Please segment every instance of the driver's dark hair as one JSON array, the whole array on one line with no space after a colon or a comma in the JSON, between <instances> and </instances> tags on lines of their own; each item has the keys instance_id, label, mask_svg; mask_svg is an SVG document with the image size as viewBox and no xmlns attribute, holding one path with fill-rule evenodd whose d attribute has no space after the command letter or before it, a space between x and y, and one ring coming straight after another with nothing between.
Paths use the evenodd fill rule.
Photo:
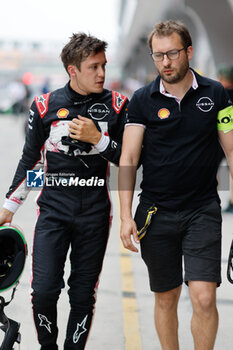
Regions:
<instances>
[{"instance_id":1,"label":"driver's dark hair","mask_svg":"<svg viewBox=\"0 0 233 350\"><path fill-rule=\"evenodd\" d=\"M61 59L66 70L68 73L68 66L72 64L76 66L80 70L81 66L81 62L85 60L89 55L98 53L106 50L108 43L93 36L81 32L74 34L70 37L70 41L66 44L62 50L61 55Z\"/></svg>"},{"instance_id":2,"label":"driver's dark hair","mask_svg":"<svg viewBox=\"0 0 233 350\"><path fill-rule=\"evenodd\" d=\"M151 32L148 37L148 44L151 51L152 53L152 40L154 36L161 37L165 37L169 36L174 33L177 33L180 37L183 45L187 50L187 47L192 46L192 39L188 29L187 28L181 21L169 20L164 22L160 22L156 24Z\"/></svg>"}]
</instances>

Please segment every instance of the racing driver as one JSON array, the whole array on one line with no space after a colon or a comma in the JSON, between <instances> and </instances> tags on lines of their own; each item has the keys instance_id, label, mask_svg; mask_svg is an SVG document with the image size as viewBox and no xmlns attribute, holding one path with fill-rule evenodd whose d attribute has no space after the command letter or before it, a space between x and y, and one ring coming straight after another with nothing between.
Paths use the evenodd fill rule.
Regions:
<instances>
[{"instance_id":1,"label":"racing driver","mask_svg":"<svg viewBox=\"0 0 233 350\"><path fill-rule=\"evenodd\" d=\"M70 311L64 345L65 350L84 350L92 321L95 302L95 295L107 243L111 219L110 211L111 207L106 183L109 170L109 162L118 164L121 150L121 142L128 99L117 92L104 89L106 58L105 54L107 43L84 33L72 34L72 36L61 52L61 59L69 77L69 82L62 88L35 98L30 110L28 128L23 153L0 215L0 224L11 222L16 209L23 203L30 187L35 185L39 180L44 178L43 186L38 198L39 214L35 229L33 248L32 275L32 294L33 314L39 342L42 350L51 350L58 349L57 340L58 331L57 324L57 303L61 290L64 286L64 266L68 250L71 246L70 260L71 268L68 280L69 290Z\"/></svg>"}]
</instances>

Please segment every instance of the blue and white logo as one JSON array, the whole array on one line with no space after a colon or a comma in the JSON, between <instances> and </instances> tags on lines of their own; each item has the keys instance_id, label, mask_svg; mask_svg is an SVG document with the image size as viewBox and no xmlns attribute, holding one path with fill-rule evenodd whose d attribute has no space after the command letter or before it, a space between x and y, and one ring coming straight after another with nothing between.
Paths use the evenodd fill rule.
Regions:
<instances>
[{"instance_id":1,"label":"blue and white logo","mask_svg":"<svg viewBox=\"0 0 233 350\"><path fill-rule=\"evenodd\" d=\"M31 188L42 188L44 185L44 177L45 173L44 170L40 169L41 170L28 170L27 173L26 183L26 187Z\"/></svg>"}]
</instances>

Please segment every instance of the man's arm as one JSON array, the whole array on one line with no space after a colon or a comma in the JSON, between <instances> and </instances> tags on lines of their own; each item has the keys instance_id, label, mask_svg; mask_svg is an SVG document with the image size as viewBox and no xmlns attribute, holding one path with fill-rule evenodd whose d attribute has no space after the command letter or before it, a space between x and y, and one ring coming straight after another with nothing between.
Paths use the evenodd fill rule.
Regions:
<instances>
[{"instance_id":1,"label":"man's arm","mask_svg":"<svg viewBox=\"0 0 233 350\"><path fill-rule=\"evenodd\" d=\"M14 214L19 207L25 200L29 191L25 186L27 170L36 170L41 168L43 164L43 159L41 150L46 138L44 128L42 124L42 120L38 112L34 101L30 110L29 118L29 122L28 129L21 159L20 160L12 183L6 196L5 202L2 209L0 213L0 224L3 224L7 222L11 222Z\"/></svg>"},{"instance_id":2,"label":"man's arm","mask_svg":"<svg viewBox=\"0 0 233 350\"><path fill-rule=\"evenodd\" d=\"M132 205L134 189L136 179L136 175L137 167L139 160L141 152L142 145L144 132L144 127L140 126L132 125L128 125L125 129L123 137L122 153L120 158L119 177L119 188L120 210L121 225L120 236L123 243L124 247L134 252L138 252L138 250L132 242L131 235L133 235L134 242L138 244L139 242L137 234L137 227L135 222L132 216Z\"/></svg>"},{"instance_id":3,"label":"man's arm","mask_svg":"<svg viewBox=\"0 0 233 350\"><path fill-rule=\"evenodd\" d=\"M233 130L230 131L224 134L224 131L219 131L219 136L220 142L226 156L230 170L230 172L233 179Z\"/></svg>"},{"instance_id":4,"label":"man's arm","mask_svg":"<svg viewBox=\"0 0 233 350\"><path fill-rule=\"evenodd\" d=\"M122 133L123 135L124 125L122 116L117 116L119 119L119 123L117 130L117 134L112 136L113 135L106 135L102 132L100 132L94 122L90 119L82 116L78 116L78 118L74 118L69 124L70 137L76 140L89 143L93 145L97 150L100 154L102 156L107 160L117 165L119 164L119 162L121 151Z\"/></svg>"}]
</instances>

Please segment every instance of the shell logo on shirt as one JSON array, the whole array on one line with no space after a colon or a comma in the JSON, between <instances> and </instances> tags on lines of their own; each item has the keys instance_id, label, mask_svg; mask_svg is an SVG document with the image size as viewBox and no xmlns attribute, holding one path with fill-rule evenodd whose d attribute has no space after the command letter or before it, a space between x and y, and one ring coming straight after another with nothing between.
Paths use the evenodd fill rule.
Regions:
<instances>
[{"instance_id":1,"label":"shell logo on shirt","mask_svg":"<svg viewBox=\"0 0 233 350\"><path fill-rule=\"evenodd\" d=\"M65 108L62 108L58 110L57 114L58 118L65 118L69 115L69 111Z\"/></svg>"},{"instance_id":2,"label":"shell logo on shirt","mask_svg":"<svg viewBox=\"0 0 233 350\"><path fill-rule=\"evenodd\" d=\"M164 108L163 108L159 110L158 113L158 117L161 119L165 119L169 117L170 115L170 111L168 109Z\"/></svg>"}]
</instances>

